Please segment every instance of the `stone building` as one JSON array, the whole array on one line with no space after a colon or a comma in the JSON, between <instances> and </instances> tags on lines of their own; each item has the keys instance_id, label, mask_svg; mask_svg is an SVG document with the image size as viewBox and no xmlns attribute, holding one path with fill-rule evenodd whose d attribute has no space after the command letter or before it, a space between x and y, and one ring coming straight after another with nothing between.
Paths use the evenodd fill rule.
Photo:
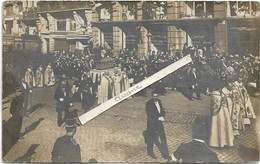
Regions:
<instances>
[{"instance_id":1,"label":"stone building","mask_svg":"<svg viewBox=\"0 0 260 164\"><path fill-rule=\"evenodd\" d=\"M230 2L202 2L198 1L194 2L189 1L187 2L180 1L144 2L146 1L126 2L122 1L104 2L96 1L92 6L92 30L93 44L94 48L102 47L112 49L114 56L117 56L121 50L125 48L138 50L138 55L143 56L147 55L150 50L159 51L171 51L182 50L184 44L198 46L202 45L211 46L215 44L220 52L235 53L244 53L247 48L256 56L259 52L259 13L260 11L258 2L238 2L234 1Z\"/></svg>"},{"instance_id":2,"label":"stone building","mask_svg":"<svg viewBox=\"0 0 260 164\"><path fill-rule=\"evenodd\" d=\"M4 48L10 49L13 50L23 50L25 49L34 50L38 49L38 43L37 43L39 39L37 35L37 28L36 24L37 16L37 1L30 1L27 0L23 1L7 1L3 3L3 42Z\"/></svg>"},{"instance_id":3,"label":"stone building","mask_svg":"<svg viewBox=\"0 0 260 164\"><path fill-rule=\"evenodd\" d=\"M38 19L39 19L37 24L39 32L39 35L41 39L41 43L42 53L51 53L55 50L64 51L62 50L68 51L75 52L83 52L87 48L88 48L91 36L90 35L92 30L91 27L92 14L91 10L88 5L90 3L85 1L80 2L80 1L75 2L69 1L68 2L64 1L42 1L38 3Z\"/></svg>"},{"instance_id":4,"label":"stone building","mask_svg":"<svg viewBox=\"0 0 260 164\"><path fill-rule=\"evenodd\" d=\"M2 19L3 26L3 32L2 30L3 35L3 39L2 41L4 49L22 49L22 45L21 32L20 33L21 28L19 24L19 14L22 10L22 2L7 1L3 3L3 21Z\"/></svg>"},{"instance_id":5,"label":"stone building","mask_svg":"<svg viewBox=\"0 0 260 164\"><path fill-rule=\"evenodd\" d=\"M177 1L149 2L141 1L78 1L74 2L70 1L26 1L7 1L3 3L3 42L4 48L9 48L21 50L38 50L45 54L53 52L55 50L69 50L73 52L81 52L90 47L97 48L101 47L113 50L114 56L117 56L122 49L136 50L140 56L145 56L151 51L168 51L172 54L177 50L182 50L184 44L198 46L202 45L210 46L215 44L220 52L235 53L243 53L248 49L253 55L259 55L259 21L260 11L259 2L247 2L233 1L229 2Z\"/></svg>"}]
</instances>

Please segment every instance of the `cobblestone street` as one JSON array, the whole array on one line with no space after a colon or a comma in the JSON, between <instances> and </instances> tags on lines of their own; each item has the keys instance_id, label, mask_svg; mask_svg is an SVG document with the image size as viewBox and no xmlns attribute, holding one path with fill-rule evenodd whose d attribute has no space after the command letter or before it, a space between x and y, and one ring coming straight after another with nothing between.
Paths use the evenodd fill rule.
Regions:
<instances>
[{"instance_id":1,"label":"cobblestone street","mask_svg":"<svg viewBox=\"0 0 260 164\"><path fill-rule=\"evenodd\" d=\"M134 97L118 104L107 111L84 125L77 128L75 139L79 144L81 148L81 154L82 162L87 162L94 157L99 162L167 162L167 160L163 159L156 147L154 152L158 159L153 159L147 156L146 147L143 136L143 132L146 128L146 121L145 104L150 98L151 89L147 89L147 97ZM54 93L55 87L47 87L43 88L37 88L33 90L33 105L37 105L35 109L29 116L24 118L21 132L24 138L17 141L10 149L4 157L4 162L51 162L51 153L55 142L57 138L65 134L65 130L64 123L62 127L57 127L57 114L55 110L55 106ZM159 96L165 108L166 116L165 129L169 151L171 153L175 151L178 146L182 143L190 142L192 140L191 131L191 124L197 116L210 116L210 97L202 94L202 100L198 100L190 101L183 96L179 91L167 90L166 96ZM259 135L256 124L259 123L259 104L258 99L251 97L254 108L257 115L257 119L252 121L252 125L245 130L239 137L235 139L235 143L233 147L229 148L211 148L211 150L217 153L218 157L221 162L248 162L255 158L252 153L252 159L248 158L250 154L246 154L247 150L252 150L259 149ZM3 99L3 109L2 114L3 120L8 122L10 118L9 108L11 97L14 95L10 95ZM74 103L73 109L79 109L79 115L82 114L81 103Z\"/></svg>"}]
</instances>

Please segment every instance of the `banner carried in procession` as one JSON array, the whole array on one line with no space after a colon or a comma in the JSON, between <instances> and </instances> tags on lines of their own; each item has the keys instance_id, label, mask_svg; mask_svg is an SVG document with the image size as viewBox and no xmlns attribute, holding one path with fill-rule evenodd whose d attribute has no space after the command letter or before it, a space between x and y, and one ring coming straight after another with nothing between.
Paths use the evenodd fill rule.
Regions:
<instances>
[{"instance_id":1,"label":"banner carried in procession","mask_svg":"<svg viewBox=\"0 0 260 164\"><path fill-rule=\"evenodd\" d=\"M186 56L163 69L154 74L131 87L127 90L122 92L118 95L112 98L105 102L94 108L90 111L80 116L79 119L82 125L86 123L115 105L133 95L145 88L149 86L155 82L161 79L170 74L178 69L191 62L192 60L190 56L191 55L188 55Z\"/></svg>"}]
</instances>

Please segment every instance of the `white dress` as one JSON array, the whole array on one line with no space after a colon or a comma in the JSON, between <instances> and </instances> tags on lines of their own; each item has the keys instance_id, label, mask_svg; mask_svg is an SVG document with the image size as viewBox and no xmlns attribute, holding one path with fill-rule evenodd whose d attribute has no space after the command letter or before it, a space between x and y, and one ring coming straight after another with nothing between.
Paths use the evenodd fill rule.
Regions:
<instances>
[{"instance_id":1,"label":"white dress","mask_svg":"<svg viewBox=\"0 0 260 164\"><path fill-rule=\"evenodd\" d=\"M130 83L126 73L122 72L121 88L122 92L130 88Z\"/></svg>"},{"instance_id":2,"label":"white dress","mask_svg":"<svg viewBox=\"0 0 260 164\"><path fill-rule=\"evenodd\" d=\"M53 70L51 66L49 64L46 68L45 73L45 75L44 78L45 76L44 83L46 86L51 86L55 84L55 78Z\"/></svg>"},{"instance_id":3,"label":"white dress","mask_svg":"<svg viewBox=\"0 0 260 164\"><path fill-rule=\"evenodd\" d=\"M229 146L233 146L234 135L231 120L231 112L233 104L231 97L231 92L226 88L221 89L223 90L217 91L213 91L211 97L211 106L212 118L210 136L209 141L209 145L215 147L224 147L225 145Z\"/></svg>"},{"instance_id":4,"label":"white dress","mask_svg":"<svg viewBox=\"0 0 260 164\"><path fill-rule=\"evenodd\" d=\"M121 93L121 83L120 83L122 79L122 75L120 74L121 75L117 74L113 77L114 83L115 93L114 97L115 96Z\"/></svg>"},{"instance_id":5,"label":"white dress","mask_svg":"<svg viewBox=\"0 0 260 164\"><path fill-rule=\"evenodd\" d=\"M25 83L26 81L30 89L31 88L35 86L35 79L34 74L31 68L29 68L26 70L25 77Z\"/></svg>"},{"instance_id":6,"label":"white dress","mask_svg":"<svg viewBox=\"0 0 260 164\"><path fill-rule=\"evenodd\" d=\"M40 67L36 70L36 86L39 87L43 87L43 69L44 68Z\"/></svg>"},{"instance_id":7,"label":"white dress","mask_svg":"<svg viewBox=\"0 0 260 164\"><path fill-rule=\"evenodd\" d=\"M103 76L102 76L100 85L98 87L98 104L100 104L108 100L108 93L109 81L107 76L103 74Z\"/></svg>"}]
</instances>

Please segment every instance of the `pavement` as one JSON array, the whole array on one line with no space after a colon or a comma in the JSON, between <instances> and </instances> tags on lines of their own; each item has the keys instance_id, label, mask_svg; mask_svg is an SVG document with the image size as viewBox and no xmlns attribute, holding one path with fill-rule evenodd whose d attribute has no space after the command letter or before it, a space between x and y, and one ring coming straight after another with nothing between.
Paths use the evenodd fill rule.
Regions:
<instances>
[{"instance_id":1,"label":"pavement","mask_svg":"<svg viewBox=\"0 0 260 164\"><path fill-rule=\"evenodd\" d=\"M84 125L78 127L74 138L81 147L81 154L82 162L87 162L92 158L99 162L168 162L162 158L156 146L154 150L157 159L153 159L147 155L145 141L144 143L143 132L146 128L146 121L145 104L151 97L151 89L147 89L147 97L135 96L116 105L107 111ZM8 138L8 134L2 134L5 141L4 145L8 147L7 152L3 158L3 162L51 162L51 154L55 140L65 134L65 126L57 127L57 114L55 108L54 92L56 87L51 87L37 88L33 89L33 103L34 107L33 111L29 116L24 118L21 133L23 138L14 143ZM184 97L179 91L167 90L166 96L159 96L165 108L166 116L164 124L168 147L170 153L174 152L181 143L186 143L192 141L191 130L191 125L197 116L203 116L210 117L210 97L206 95L202 94L202 100L197 100L191 101ZM257 153L259 154L259 122L259 100L251 96L251 100L258 118L253 120L251 126L247 127L240 136L235 139L234 147L224 148L213 148L209 148L216 153L220 161L227 163L241 163L253 161L257 161ZM9 108L11 99L14 95L12 94L3 99L2 120L6 121L5 128L10 132L12 127L8 123L10 116ZM74 103L73 109L79 109L79 115L83 114L80 103Z\"/></svg>"}]
</instances>

